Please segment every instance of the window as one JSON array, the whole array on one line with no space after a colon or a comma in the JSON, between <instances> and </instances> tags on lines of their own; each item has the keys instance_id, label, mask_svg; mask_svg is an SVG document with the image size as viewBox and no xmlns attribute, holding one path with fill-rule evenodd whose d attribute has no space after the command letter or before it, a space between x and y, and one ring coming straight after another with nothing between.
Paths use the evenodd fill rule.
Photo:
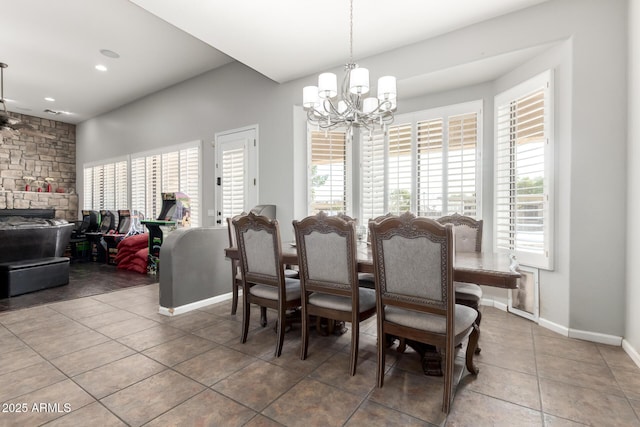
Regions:
<instances>
[{"instance_id":1,"label":"window","mask_svg":"<svg viewBox=\"0 0 640 427\"><path fill-rule=\"evenodd\" d=\"M551 193L553 172L552 127L551 72L548 71L496 96L495 101L495 236L496 250L513 252L521 264L547 269L553 269L551 252L552 244L552 205L553 198Z\"/></svg>"},{"instance_id":2,"label":"window","mask_svg":"<svg viewBox=\"0 0 640 427\"><path fill-rule=\"evenodd\" d=\"M84 167L84 194L83 209L92 210L119 210L128 208L128 199L129 195L128 186L128 159L120 159L101 164L88 165Z\"/></svg>"},{"instance_id":3,"label":"window","mask_svg":"<svg viewBox=\"0 0 640 427\"><path fill-rule=\"evenodd\" d=\"M161 192L182 192L188 195L190 199L191 217L191 226L199 226L200 198L200 141L179 146L168 147L161 151L153 153L141 153L132 155L131 162L131 208L140 211L148 218L156 218L160 213L162 206Z\"/></svg>"},{"instance_id":4,"label":"window","mask_svg":"<svg viewBox=\"0 0 640 427\"><path fill-rule=\"evenodd\" d=\"M350 174L348 165L351 163L350 146L347 142L347 136L345 131L320 131L308 129L309 148L308 153L309 157L308 186L309 204L309 214L314 214L320 211L324 211L330 214L342 212L347 214L351 212L350 193Z\"/></svg>"},{"instance_id":5,"label":"window","mask_svg":"<svg viewBox=\"0 0 640 427\"><path fill-rule=\"evenodd\" d=\"M480 168L478 168L480 152L481 101L456 105L397 116L393 125L389 126L386 133L379 129L370 134L361 135L361 194L360 214L365 220L390 212L397 214L409 210L421 216L438 217L456 212L474 217L479 216L480 186Z\"/></svg>"}]
</instances>

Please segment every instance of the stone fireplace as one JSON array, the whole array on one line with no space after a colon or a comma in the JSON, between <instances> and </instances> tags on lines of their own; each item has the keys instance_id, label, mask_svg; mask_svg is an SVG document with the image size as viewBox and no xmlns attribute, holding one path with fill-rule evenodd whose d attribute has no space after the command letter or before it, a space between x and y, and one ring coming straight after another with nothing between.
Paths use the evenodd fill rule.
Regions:
<instances>
[{"instance_id":1,"label":"stone fireplace","mask_svg":"<svg viewBox=\"0 0 640 427\"><path fill-rule=\"evenodd\" d=\"M13 113L9 114L32 126L33 132L24 131L16 136L2 136L0 143L0 209L16 209L45 208L56 209L56 217L71 220L78 220L78 198L75 192L76 180L76 144L75 125L53 120Z\"/></svg>"}]
</instances>

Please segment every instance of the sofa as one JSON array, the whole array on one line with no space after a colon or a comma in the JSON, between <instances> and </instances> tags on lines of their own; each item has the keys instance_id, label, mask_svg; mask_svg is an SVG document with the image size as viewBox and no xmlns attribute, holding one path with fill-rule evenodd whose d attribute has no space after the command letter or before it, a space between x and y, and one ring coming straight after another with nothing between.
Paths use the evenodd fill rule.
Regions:
<instances>
[{"instance_id":1,"label":"sofa","mask_svg":"<svg viewBox=\"0 0 640 427\"><path fill-rule=\"evenodd\" d=\"M69 283L69 258L63 256L75 225L63 219L54 218L56 212L52 209L0 209L0 267L0 298L5 298Z\"/></svg>"}]
</instances>

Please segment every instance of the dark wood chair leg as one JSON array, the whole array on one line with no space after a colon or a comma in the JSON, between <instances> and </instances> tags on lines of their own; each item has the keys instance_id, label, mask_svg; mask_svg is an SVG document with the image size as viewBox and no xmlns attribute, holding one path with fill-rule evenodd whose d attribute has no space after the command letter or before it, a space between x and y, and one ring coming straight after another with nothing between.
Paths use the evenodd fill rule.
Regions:
<instances>
[{"instance_id":1,"label":"dark wood chair leg","mask_svg":"<svg viewBox=\"0 0 640 427\"><path fill-rule=\"evenodd\" d=\"M472 308L477 312L478 316L477 317L476 324L479 328L481 322L482 314L479 308L479 301L475 301L466 299L456 299L456 304L459 304L467 306ZM481 349L478 345L475 350L475 354L480 354L481 350Z\"/></svg>"},{"instance_id":2,"label":"dark wood chair leg","mask_svg":"<svg viewBox=\"0 0 640 427\"><path fill-rule=\"evenodd\" d=\"M237 311L239 287L237 282L234 278L234 281L232 287L232 304L231 315L235 315Z\"/></svg>"},{"instance_id":3,"label":"dark wood chair leg","mask_svg":"<svg viewBox=\"0 0 640 427\"><path fill-rule=\"evenodd\" d=\"M246 342L248 334L250 318L250 305L247 299L243 295L243 312L242 329L241 342L244 343Z\"/></svg>"},{"instance_id":4,"label":"dark wood chair leg","mask_svg":"<svg viewBox=\"0 0 640 427\"><path fill-rule=\"evenodd\" d=\"M260 309L260 324L262 327L266 327L267 323L267 308L261 306Z\"/></svg>"},{"instance_id":5,"label":"dark wood chair leg","mask_svg":"<svg viewBox=\"0 0 640 427\"><path fill-rule=\"evenodd\" d=\"M469 337L466 354L466 367L469 372L474 375L478 374L479 370L475 364L473 358L476 352L477 345L479 340L480 331L476 324L474 324L473 329Z\"/></svg>"},{"instance_id":6,"label":"dark wood chair leg","mask_svg":"<svg viewBox=\"0 0 640 427\"><path fill-rule=\"evenodd\" d=\"M477 310L478 316L476 322L476 324L478 327L479 330L481 320L482 318L482 314L479 309ZM481 350L481 349L479 346L479 344L477 344L475 350L475 354L480 354Z\"/></svg>"}]
</instances>

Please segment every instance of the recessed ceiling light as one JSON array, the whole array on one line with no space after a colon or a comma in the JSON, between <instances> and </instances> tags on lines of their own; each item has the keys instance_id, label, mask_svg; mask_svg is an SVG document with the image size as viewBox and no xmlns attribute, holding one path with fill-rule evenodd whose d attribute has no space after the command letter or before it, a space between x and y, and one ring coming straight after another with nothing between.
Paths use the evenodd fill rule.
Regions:
<instances>
[{"instance_id":1,"label":"recessed ceiling light","mask_svg":"<svg viewBox=\"0 0 640 427\"><path fill-rule=\"evenodd\" d=\"M101 54L110 58L112 58L116 59L120 57L121 56L117 53L108 49L101 49L100 52Z\"/></svg>"},{"instance_id":2,"label":"recessed ceiling light","mask_svg":"<svg viewBox=\"0 0 640 427\"><path fill-rule=\"evenodd\" d=\"M99 64L95 66L95 69L103 72L107 71L107 67L101 64Z\"/></svg>"},{"instance_id":3,"label":"recessed ceiling light","mask_svg":"<svg viewBox=\"0 0 640 427\"><path fill-rule=\"evenodd\" d=\"M44 99L49 102L54 102L55 100L54 98L50 97L45 97Z\"/></svg>"}]
</instances>

